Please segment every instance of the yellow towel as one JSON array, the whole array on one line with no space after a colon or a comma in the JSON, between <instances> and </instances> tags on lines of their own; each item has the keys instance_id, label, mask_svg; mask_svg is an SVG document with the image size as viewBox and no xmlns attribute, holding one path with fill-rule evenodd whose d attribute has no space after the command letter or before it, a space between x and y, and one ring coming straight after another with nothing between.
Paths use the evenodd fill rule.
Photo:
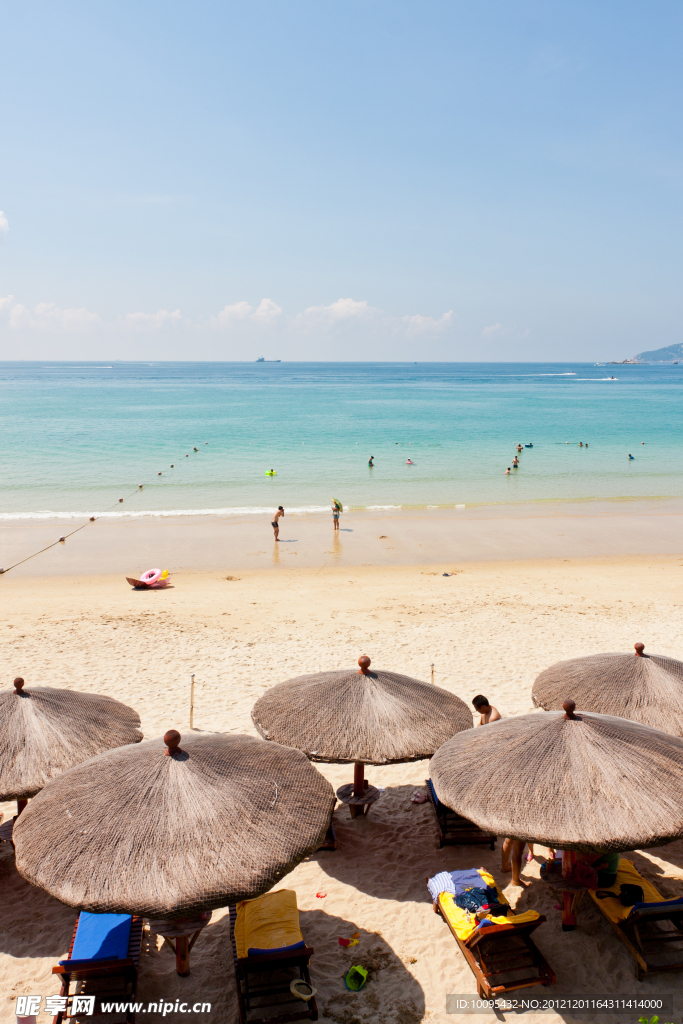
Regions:
<instances>
[{"instance_id":1,"label":"yellow towel","mask_svg":"<svg viewBox=\"0 0 683 1024\"><path fill-rule=\"evenodd\" d=\"M439 895L439 905L444 916L451 925L460 939L465 942L474 932L477 928L478 922L475 915L458 906L454 901L453 894L444 892ZM537 920L540 915L535 911L528 911L519 915L486 915L486 918L495 924L509 924L524 923ZM492 876L483 869L478 869L485 885L495 886L499 902L508 906L508 901Z\"/></svg>"},{"instance_id":2,"label":"yellow towel","mask_svg":"<svg viewBox=\"0 0 683 1024\"><path fill-rule=\"evenodd\" d=\"M299 928L299 916L297 907L296 892L285 889L269 893L259 898L238 903L235 927L235 938L238 958L246 958L248 949L253 948L277 950L278 947L293 945L304 939Z\"/></svg>"},{"instance_id":3,"label":"yellow towel","mask_svg":"<svg viewBox=\"0 0 683 1024\"><path fill-rule=\"evenodd\" d=\"M615 884L599 891L609 891L619 895L621 885L626 883L639 885L643 888L644 897L643 902L652 903L661 902L667 899L660 894L651 882L641 876L631 861L623 858L619 862L619 867ZM590 895L603 913L611 922L616 923L628 917L631 911L631 907L625 907L616 899L609 898L599 899L594 891L590 890Z\"/></svg>"}]
</instances>

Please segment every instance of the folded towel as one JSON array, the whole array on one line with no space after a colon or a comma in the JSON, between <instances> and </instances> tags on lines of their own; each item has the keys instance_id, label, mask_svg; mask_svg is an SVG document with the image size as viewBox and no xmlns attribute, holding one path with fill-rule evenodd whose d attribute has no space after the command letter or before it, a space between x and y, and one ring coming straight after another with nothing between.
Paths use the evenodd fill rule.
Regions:
<instances>
[{"instance_id":1,"label":"folded towel","mask_svg":"<svg viewBox=\"0 0 683 1024\"><path fill-rule=\"evenodd\" d=\"M455 896L461 894L468 888L480 887L482 877L477 869L451 871L453 872L442 871L428 880L427 884L433 901L436 901L442 892L448 892Z\"/></svg>"},{"instance_id":2,"label":"folded towel","mask_svg":"<svg viewBox=\"0 0 683 1024\"><path fill-rule=\"evenodd\" d=\"M472 914L456 905L452 893L441 893L438 899L439 908L461 941L467 941L477 930L491 925L510 924L519 924L538 920L539 914L535 911L528 911L519 915L509 914L489 914L479 922L476 915ZM500 903L505 905L506 901L500 889L498 888Z\"/></svg>"},{"instance_id":3,"label":"folded towel","mask_svg":"<svg viewBox=\"0 0 683 1024\"><path fill-rule=\"evenodd\" d=\"M249 955L251 950L258 950L260 954L303 945L303 937L299 927L299 918L295 891L286 889L272 892L258 898L238 903L234 933L238 958L243 958Z\"/></svg>"}]
</instances>

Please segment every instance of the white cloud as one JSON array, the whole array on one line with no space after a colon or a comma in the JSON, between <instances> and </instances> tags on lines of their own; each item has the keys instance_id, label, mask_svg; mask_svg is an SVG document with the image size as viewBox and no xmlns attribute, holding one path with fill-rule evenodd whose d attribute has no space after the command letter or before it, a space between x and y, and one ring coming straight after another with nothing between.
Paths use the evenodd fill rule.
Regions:
<instances>
[{"instance_id":1,"label":"white cloud","mask_svg":"<svg viewBox=\"0 0 683 1024\"><path fill-rule=\"evenodd\" d=\"M0 235L4 235L8 232L9 228L8 220L4 212L0 209Z\"/></svg>"},{"instance_id":2,"label":"white cloud","mask_svg":"<svg viewBox=\"0 0 683 1024\"><path fill-rule=\"evenodd\" d=\"M257 307L253 307L250 303L243 301L226 305L217 315L210 318L209 325L217 328L234 326L241 323L271 324L277 321L284 311L271 299L263 298Z\"/></svg>"},{"instance_id":3,"label":"white cloud","mask_svg":"<svg viewBox=\"0 0 683 1024\"><path fill-rule=\"evenodd\" d=\"M351 298L341 298L328 305L312 306L305 309L303 313L298 315L298 318L310 318L318 322L325 321L331 323L375 315L381 312L369 306L368 301L358 301Z\"/></svg>"},{"instance_id":4,"label":"white cloud","mask_svg":"<svg viewBox=\"0 0 683 1024\"><path fill-rule=\"evenodd\" d=\"M515 326L507 326L500 323L496 323L483 329L482 334L482 339L499 338L505 338L517 341L529 336L530 332L528 328L523 330Z\"/></svg>"},{"instance_id":5,"label":"white cloud","mask_svg":"<svg viewBox=\"0 0 683 1024\"><path fill-rule=\"evenodd\" d=\"M74 328L91 326L101 322L99 315L90 311L86 307L74 308L61 308L54 303L40 303L35 308L32 325L48 327L56 327L61 330L68 330Z\"/></svg>"},{"instance_id":6,"label":"white cloud","mask_svg":"<svg viewBox=\"0 0 683 1024\"><path fill-rule=\"evenodd\" d=\"M176 324L182 321L180 310L170 311L163 309L159 309L156 313L150 314L143 312L128 313L125 317L125 323L127 327L137 329L158 330L169 324Z\"/></svg>"},{"instance_id":7,"label":"white cloud","mask_svg":"<svg viewBox=\"0 0 683 1024\"><path fill-rule=\"evenodd\" d=\"M453 310L449 310L438 319L430 316L425 316L420 314L406 315L400 318L402 323L406 326L411 333L416 333L428 331L440 331L449 326L453 326L456 318L456 314Z\"/></svg>"},{"instance_id":8,"label":"white cloud","mask_svg":"<svg viewBox=\"0 0 683 1024\"><path fill-rule=\"evenodd\" d=\"M0 323L11 330L66 332L97 328L101 332L114 332L122 326L130 333L154 334L168 330L181 328L195 337L208 332L229 331L231 338L253 341L260 336L265 340L276 332L280 338L287 336L292 339L342 332L362 344L364 339L384 335L393 339L435 336L454 328L457 318L454 310L448 310L439 317L417 313L400 315L387 313L363 300L346 297L325 305L310 306L297 313L287 313L272 299L264 298L255 306L244 300L227 304L215 315L186 318L179 309L172 310L161 308L153 313L138 311L104 321L98 315L85 307L63 308L52 302L42 302L31 308L9 295L0 298ZM483 331L485 337L509 330L496 323Z\"/></svg>"},{"instance_id":9,"label":"white cloud","mask_svg":"<svg viewBox=\"0 0 683 1024\"><path fill-rule=\"evenodd\" d=\"M502 323L498 323L485 327L482 332L482 338L489 338L496 335L501 333L504 329Z\"/></svg>"},{"instance_id":10,"label":"white cloud","mask_svg":"<svg viewBox=\"0 0 683 1024\"><path fill-rule=\"evenodd\" d=\"M68 331L81 329L101 324L100 316L84 307L76 308L63 308L52 302L39 303L32 311L26 306L15 301L14 296L0 297L0 318L5 320L10 329L17 330L24 328L36 330Z\"/></svg>"}]
</instances>

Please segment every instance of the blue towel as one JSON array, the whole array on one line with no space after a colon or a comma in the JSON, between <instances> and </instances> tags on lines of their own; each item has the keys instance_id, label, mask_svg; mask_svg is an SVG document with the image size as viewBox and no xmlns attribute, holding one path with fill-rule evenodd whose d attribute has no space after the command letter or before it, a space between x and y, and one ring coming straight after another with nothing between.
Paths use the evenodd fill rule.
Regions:
<instances>
[{"instance_id":1,"label":"blue towel","mask_svg":"<svg viewBox=\"0 0 683 1024\"><path fill-rule=\"evenodd\" d=\"M646 909L661 909L677 907L678 906L683 912L683 898L676 898L670 900L653 903L640 902L633 905L630 910L629 916L635 911Z\"/></svg>"},{"instance_id":2,"label":"blue towel","mask_svg":"<svg viewBox=\"0 0 683 1024\"><path fill-rule=\"evenodd\" d=\"M481 887L482 879L477 869L468 869L449 872L443 871L429 879L427 884L433 901L437 901L441 892L449 892L455 896L461 894L468 888Z\"/></svg>"},{"instance_id":3,"label":"blue towel","mask_svg":"<svg viewBox=\"0 0 683 1024\"><path fill-rule=\"evenodd\" d=\"M85 961L127 959L132 918L129 914L95 914L81 911L78 923L71 959L60 961L60 966L73 966L77 960L80 965Z\"/></svg>"},{"instance_id":4,"label":"blue towel","mask_svg":"<svg viewBox=\"0 0 683 1024\"><path fill-rule=\"evenodd\" d=\"M287 946L268 948L269 949L250 947L247 951L247 956L269 955L274 953L291 952L305 948L305 940L300 940L299 942Z\"/></svg>"}]
</instances>

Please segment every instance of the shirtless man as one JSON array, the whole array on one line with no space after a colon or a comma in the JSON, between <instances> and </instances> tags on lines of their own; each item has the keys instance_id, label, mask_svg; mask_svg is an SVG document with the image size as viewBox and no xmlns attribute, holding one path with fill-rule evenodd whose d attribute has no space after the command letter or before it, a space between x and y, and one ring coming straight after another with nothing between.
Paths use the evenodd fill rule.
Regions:
<instances>
[{"instance_id":1,"label":"shirtless man","mask_svg":"<svg viewBox=\"0 0 683 1024\"><path fill-rule=\"evenodd\" d=\"M277 510L271 523L274 530L274 537L275 541L279 541L279 521L282 516L284 516L284 508L280 505Z\"/></svg>"},{"instance_id":2,"label":"shirtless man","mask_svg":"<svg viewBox=\"0 0 683 1024\"><path fill-rule=\"evenodd\" d=\"M473 698L472 703L476 710L480 715L480 721L475 725L480 726L492 723L501 719L501 715L496 708L489 704L488 699L482 695L478 695Z\"/></svg>"}]
</instances>

